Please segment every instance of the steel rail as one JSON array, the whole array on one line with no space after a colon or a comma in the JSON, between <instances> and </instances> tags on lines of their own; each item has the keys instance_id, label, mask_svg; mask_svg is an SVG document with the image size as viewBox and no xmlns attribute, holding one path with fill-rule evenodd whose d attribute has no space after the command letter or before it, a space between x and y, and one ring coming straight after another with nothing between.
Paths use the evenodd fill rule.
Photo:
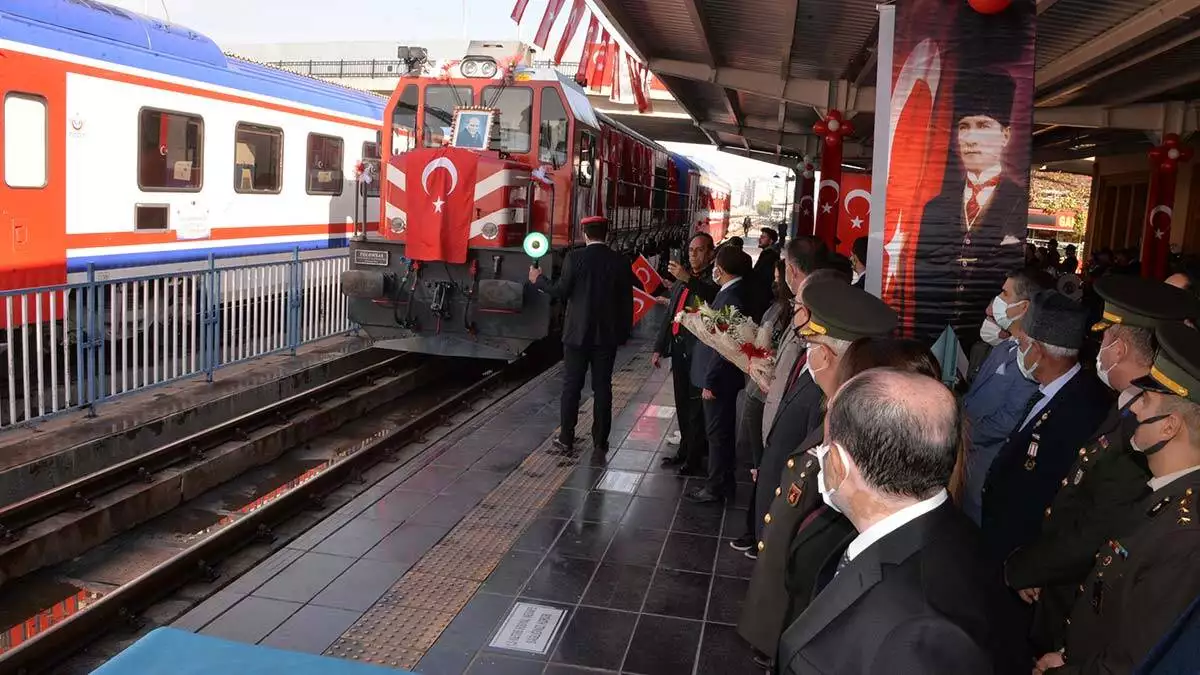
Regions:
<instances>
[{"instance_id":1,"label":"steel rail","mask_svg":"<svg viewBox=\"0 0 1200 675\"><path fill-rule=\"evenodd\" d=\"M416 359L415 355L402 353L385 359L288 397L230 419L217 425L170 442L104 469L79 478L39 494L0 508L0 545L10 544L20 539L22 530L65 511L76 509L89 510L96 498L138 481L145 481L156 473L186 461L202 458L205 451L231 440L245 439L249 432L272 423L284 422L290 416L312 407L320 402L377 379L380 371L397 368Z\"/></svg>"},{"instance_id":2,"label":"steel rail","mask_svg":"<svg viewBox=\"0 0 1200 675\"><path fill-rule=\"evenodd\" d=\"M464 405L506 379L518 377L532 368L536 372L536 359L526 356L456 392L404 424L362 446L354 452L330 462L328 468L279 498L239 518L226 527L103 597L90 607L58 624L35 638L0 656L0 672L27 675L44 672L78 652L118 623L136 623L138 613L196 577L216 578L215 564L258 538L263 531L310 506L314 499L361 475L362 471L431 428L444 424L454 408Z\"/></svg>"}]
</instances>

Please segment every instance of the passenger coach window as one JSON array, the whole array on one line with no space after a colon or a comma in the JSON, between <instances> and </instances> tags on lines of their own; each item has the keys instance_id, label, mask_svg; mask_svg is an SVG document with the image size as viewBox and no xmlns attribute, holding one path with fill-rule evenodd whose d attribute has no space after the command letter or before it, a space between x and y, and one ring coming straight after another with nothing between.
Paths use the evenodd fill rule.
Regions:
<instances>
[{"instance_id":1,"label":"passenger coach window","mask_svg":"<svg viewBox=\"0 0 1200 675\"><path fill-rule=\"evenodd\" d=\"M45 99L37 96L20 94L9 94L5 97L2 124L4 131L4 178L7 186L13 188L43 188L47 185L48 165L48 135L47 104Z\"/></svg>"},{"instance_id":2,"label":"passenger coach window","mask_svg":"<svg viewBox=\"0 0 1200 675\"><path fill-rule=\"evenodd\" d=\"M203 119L198 116L181 113L144 109L140 112L139 137L139 187L144 191L175 191L188 192L201 190L203 182L202 166L203 148Z\"/></svg>"},{"instance_id":3,"label":"passenger coach window","mask_svg":"<svg viewBox=\"0 0 1200 675\"><path fill-rule=\"evenodd\" d=\"M283 133L281 129L244 123L240 123L236 126L235 137L235 164L234 187L236 193L278 194L281 190L282 182L282 157Z\"/></svg>"},{"instance_id":4,"label":"passenger coach window","mask_svg":"<svg viewBox=\"0 0 1200 675\"><path fill-rule=\"evenodd\" d=\"M419 94L417 85L409 84L404 89L393 114L392 154L396 155L415 147L417 120L418 98Z\"/></svg>"},{"instance_id":5,"label":"passenger coach window","mask_svg":"<svg viewBox=\"0 0 1200 675\"><path fill-rule=\"evenodd\" d=\"M343 190L343 154L344 143L341 138L310 134L308 140L307 193L311 195L341 195Z\"/></svg>"},{"instance_id":6,"label":"passenger coach window","mask_svg":"<svg viewBox=\"0 0 1200 675\"><path fill-rule=\"evenodd\" d=\"M380 157L381 153L379 144L375 142L363 142L362 155L365 170L371 173L371 182L367 184L366 191L366 197L379 197L380 193L380 189L379 180L381 172L380 165Z\"/></svg>"},{"instance_id":7,"label":"passenger coach window","mask_svg":"<svg viewBox=\"0 0 1200 675\"><path fill-rule=\"evenodd\" d=\"M425 94L423 126L423 141L425 147L440 147L450 136L455 107L474 105L473 90L468 87L455 87L444 85L432 85L426 87Z\"/></svg>"},{"instance_id":8,"label":"passenger coach window","mask_svg":"<svg viewBox=\"0 0 1200 675\"><path fill-rule=\"evenodd\" d=\"M581 134L580 139L580 146L578 151L577 166L578 184L582 187L590 187L594 185L595 165L595 137L591 134L586 132Z\"/></svg>"},{"instance_id":9,"label":"passenger coach window","mask_svg":"<svg viewBox=\"0 0 1200 675\"><path fill-rule=\"evenodd\" d=\"M502 150L512 153L525 153L530 151L530 139L532 127L532 90L526 87L497 87L491 86L482 89L482 102L484 106L495 108L499 111L499 127Z\"/></svg>"},{"instance_id":10,"label":"passenger coach window","mask_svg":"<svg viewBox=\"0 0 1200 675\"><path fill-rule=\"evenodd\" d=\"M543 89L541 97L540 132L539 149L539 161L549 163L556 167L560 167L566 164L568 156L569 128L569 119L557 91L550 89Z\"/></svg>"}]
</instances>

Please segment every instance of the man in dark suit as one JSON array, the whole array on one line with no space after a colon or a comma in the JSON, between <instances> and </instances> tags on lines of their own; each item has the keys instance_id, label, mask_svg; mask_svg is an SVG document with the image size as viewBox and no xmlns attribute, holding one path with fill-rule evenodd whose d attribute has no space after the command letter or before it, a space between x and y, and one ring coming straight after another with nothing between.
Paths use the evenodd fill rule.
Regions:
<instances>
[{"instance_id":1,"label":"man in dark suit","mask_svg":"<svg viewBox=\"0 0 1200 675\"><path fill-rule=\"evenodd\" d=\"M530 267L529 280L538 290L567 303L563 332L564 360L564 380L560 412L560 432L555 444L557 451L573 453L578 410L585 377L590 367L594 399L593 408L592 443L594 452L601 457L608 452L608 438L612 420L612 375L617 348L628 340L632 326L632 288L637 282L628 259L607 246L608 221L598 215L581 220L587 246L567 254L559 279L549 283L537 267Z\"/></svg>"},{"instance_id":2,"label":"man in dark suit","mask_svg":"<svg viewBox=\"0 0 1200 675\"><path fill-rule=\"evenodd\" d=\"M1180 322L1162 325L1156 333L1160 348L1149 376L1137 379L1134 384L1145 392L1131 407L1137 423L1128 445L1145 458L1153 477L1147 481L1151 493L1130 510L1121 526L1100 546L1072 610L1066 632L1065 650L1042 655L1036 672L1058 675L1133 672L1167 633L1200 591L1200 491L1200 333ZM1195 660L1180 669L1165 672L1196 673Z\"/></svg>"},{"instance_id":3,"label":"man in dark suit","mask_svg":"<svg viewBox=\"0 0 1200 675\"><path fill-rule=\"evenodd\" d=\"M691 384L701 389L709 451L706 485L688 494L690 500L700 503L715 503L733 498L736 485L735 473L736 457L735 440L737 395L745 384L745 374L710 347L699 342L693 357L691 372ZM720 288L711 306L715 311L731 307L746 316L753 316L757 308L753 284L745 279L752 273L752 264L749 256L740 249L726 246L718 250L714 270L714 278Z\"/></svg>"},{"instance_id":4,"label":"man in dark suit","mask_svg":"<svg viewBox=\"0 0 1200 675\"><path fill-rule=\"evenodd\" d=\"M715 245L708 233L698 233L689 241L687 269L678 261L670 261L669 272L678 280L671 292L668 307L670 315L660 328L652 357L652 364L658 368L663 357L670 357L677 420L680 431L680 441L674 456L663 457L663 467L677 467L680 475L699 475L708 453L701 389L693 386L690 380L690 369L697 342L695 336L673 319L686 308L712 302L717 294L718 288L712 278Z\"/></svg>"},{"instance_id":5,"label":"man in dark suit","mask_svg":"<svg viewBox=\"0 0 1200 675\"><path fill-rule=\"evenodd\" d=\"M1029 400L1024 414L992 462L984 484L981 525L986 545L997 561L1003 561L1016 549L1036 539L1046 512L1079 451L1106 416L1112 401L1111 393L1094 374L1082 370L1077 358L1085 330L1085 313L1082 307L1055 291L1043 291L1033 296L1017 336L1018 344L1017 367L1024 376L1039 383L1038 390Z\"/></svg>"},{"instance_id":6,"label":"man in dark suit","mask_svg":"<svg viewBox=\"0 0 1200 675\"><path fill-rule=\"evenodd\" d=\"M807 451L821 444L825 434L820 422L822 412L819 399L815 411L818 421L805 439L786 456L761 467L757 485L767 497L768 511L757 517L761 535L758 556L737 630L763 658L761 665L775 652L791 604L787 578L789 554L801 523L822 504L816 489L804 490L816 476L815 459ZM824 395L832 393L843 356L852 343L860 338L888 336L897 324L897 314L883 301L838 279L822 281L819 272L806 278L802 299L809 315L796 330L809 341L809 363L814 380ZM835 544L841 542L849 527L841 516L835 515L841 522L827 528L824 520L804 535L836 538ZM776 471L769 479L766 471ZM812 594L810 588L804 601Z\"/></svg>"},{"instance_id":7,"label":"man in dark suit","mask_svg":"<svg viewBox=\"0 0 1200 675\"><path fill-rule=\"evenodd\" d=\"M972 73L970 86L956 86L956 166L948 166L944 192L925 205L915 261L916 337L935 340L947 324L952 325L967 348L976 341L985 306L1007 271L1021 266L1028 215L1028 192L1005 174L1004 156L1011 137L1011 117L1016 83L1006 73Z\"/></svg>"},{"instance_id":8,"label":"man in dark suit","mask_svg":"<svg viewBox=\"0 0 1200 675\"><path fill-rule=\"evenodd\" d=\"M759 285L765 288L770 288L774 281L774 273L776 265L780 259L779 243L779 235L777 231L769 227L762 227L758 241L760 252L753 269L753 275Z\"/></svg>"},{"instance_id":9,"label":"man in dark suit","mask_svg":"<svg viewBox=\"0 0 1200 675\"><path fill-rule=\"evenodd\" d=\"M1164 323L1179 322L1197 315L1196 299L1190 293L1155 280L1123 275L1098 279L1094 290L1105 302L1103 318L1092 330L1105 332L1096 362L1097 373L1107 386L1121 395L1103 423L1080 452L1054 498L1037 539L1017 549L1005 563L1006 580L1028 603L1036 600L1033 639L1039 655L1061 649L1068 618L1080 585L1093 565L1095 552L1115 531L1124 518L1149 491L1147 480L1151 477L1144 457L1128 449L1128 438L1137 422L1129 409L1140 392L1131 382L1149 375L1156 349L1153 330Z\"/></svg>"},{"instance_id":10,"label":"man in dark suit","mask_svg":"<svg viewBox=\"0 0 1200 675\"><path fill-rule=\"evenodd\" d=\"M866 262L868 249L868 237L864 236L855 239L852 243L851 261L854 274L856 278L853 284L856 288L865 289Z\"/></svg>"},{"instance_id":11,"label":"man in dark suit","mask_svg":"<svg viewBox=\"0 0 1200 675\"><path fill-rule=\"evenodd\" d=\"M1029 672L1024 626L1017 616L1016 601L1002 583L998 569L987 561L974 526L949 500L946 488L954 468L961 423L954 394L926 375L883 369L871 369L845 383L830 402L826 423L826 443L817 450L821 497L830 508L846 515L858 533L840 558L827 561L829 582L781 637L779 671L788 674L827 673L948 675Z\"/></svg>"}]
</instances>

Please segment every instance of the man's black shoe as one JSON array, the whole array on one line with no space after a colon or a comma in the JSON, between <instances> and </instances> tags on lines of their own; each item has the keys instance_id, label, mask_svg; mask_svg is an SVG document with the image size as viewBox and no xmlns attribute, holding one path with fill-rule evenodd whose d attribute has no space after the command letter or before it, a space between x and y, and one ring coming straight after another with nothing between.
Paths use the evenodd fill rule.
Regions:
<instances>
[{"instance_id":1,"label":"man's black shoe","mask_svg":"<svg viewBox=\"0 0 1200 675\"><path fill-rule=\"evenodd\" d=\"M563 455L572 455L574 452L573 444L566 443L560 439L555 439L552 443L552 447L549 451L550 454Z\"/></svg>"},{"instance_id":2,"label":"man's black shoe","mask_svg":"<svg viewBox=\"0 0 1200 675\"><path fill-rule=\"evenodd\" d=\"M661 466L664 468L679 466L683 464L685 460L685 458L677 456L668 456L661 459Z\"/></svg>"},{"instance_id":3,"label":"man's black shoe","mask_svg":"<svg viewBox=\"0 0 1200 675\"><path fill-rule=\"evenodd\" d=\"M755 538L749 534L745 534L731 542L730 545L734 550L741 552L747 551L753 548L756 544Z\"/></svg>"},{"instance_id":4,"label":"man's black shoe","mask_svg":"<svg viewBox=\"0 0 1200 675\"><path fill-rule=\"evenodd\" d=\"M689 501L702 504L717 503L722 503L724 498L713 493L706 488L702 488L685 495Z\"/></svg>"},{"instance_id":5,"label":"man's black shoe","mask_svg":"<svg viewBox=\"0 0 1200 675\"><path fill-rule=\"evenodd\" d=\"M684 477L702 477L706 474L701 469L695 468L689 465L685 464L678 468L677 475Z\"/></svg>"}]
</instances>

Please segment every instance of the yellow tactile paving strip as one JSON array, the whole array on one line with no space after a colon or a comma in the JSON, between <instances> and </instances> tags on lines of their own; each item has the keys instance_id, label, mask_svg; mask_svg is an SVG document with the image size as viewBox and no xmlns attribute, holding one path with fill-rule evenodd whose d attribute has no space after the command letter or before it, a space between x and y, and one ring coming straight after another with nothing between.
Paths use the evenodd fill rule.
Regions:
<instances>
[{"instance_id":1,"label":"yellow tactile paving strip","mask_svg":"<svg viewBox=\"0 0 1200 675\"><path fill-rule=\"evenodd\" d=\"M577 464L547 453L554 435L546 439L532 454L460 522L324 653L328 655L406 669L412 669L500 562L524 530L575 469ZM614 416L623 410L643 384L649 353L640 350L613 376ZM582 407L577 429L591 429L591 400Z\"/></svg>"}]
</instances>

